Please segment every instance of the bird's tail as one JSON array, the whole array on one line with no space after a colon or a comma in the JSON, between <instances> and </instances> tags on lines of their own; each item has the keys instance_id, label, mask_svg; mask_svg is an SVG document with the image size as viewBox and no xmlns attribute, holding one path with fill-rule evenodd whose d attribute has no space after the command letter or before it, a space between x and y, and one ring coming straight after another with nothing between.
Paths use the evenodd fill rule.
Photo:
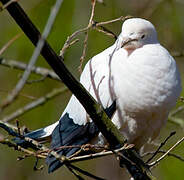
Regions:
<instances>
[{"instance_id":1,"label":"bird's tail","mask_svg":"<svg viewBox=\"0 0 184 180\"><path fill-rule=\"evenodd\" d=\"M24 137L28 137L35 140L40 141L41 141L41 142L46 140L50 138L48 137L51 137L51 135L56 126L57 126L58 122L55 123L44 128L39 129L28 133L24 135ZM22 147L27 148L29 147L30 143L26 142L25 140L18 137L17 137L13 139L16 144Z\"/></svg>"},{"instance_id":2,"label":"bird's tail","mask_svg":"<svg viewBox=\"0 0 184 180\"><path fill-rule=\"evenodd\" d=\"M81 146L84 144L88 143L92 139L98 135L99 131L94 122L88 122L84 125L79 125L75 123L74 122L72 118L70 118L68 113L64 114L66 115L63 115L53 132L52 135L51 149L57 152L60 156L64 156L69 157L79 150L79 146ZM51 173L63 165L63 162L60 161L54 156L50 153L47 157L46 162L48 166L48 172ZM110 118L111 118L116 110L116 101L114 101L111 106L105 109L105 111L109 117ZM69 146L73 146L71 145L75 146L76 144L76 147L62 148L60 147Z\"/></svg>"}]
</instances>

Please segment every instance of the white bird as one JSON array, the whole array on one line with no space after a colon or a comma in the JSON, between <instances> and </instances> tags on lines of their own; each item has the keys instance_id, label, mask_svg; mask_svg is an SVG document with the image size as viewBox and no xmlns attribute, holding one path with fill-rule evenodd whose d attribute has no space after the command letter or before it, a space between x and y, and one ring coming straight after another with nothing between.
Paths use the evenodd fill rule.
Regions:
<instances>
[{"instance_id":1,"label":"white bird","mask_svg":"<svg viewBox=\"0 0 184 180\"><path fill-rule=\"evenodd\" d=\"M112 115L112 104L116 99L116 111L112 118L113 122L128 141L128 143L133 143L138 150L146 143L155 139L158 135L161 129L165 124L170 110L174 107L181 91L181 82L179 73L174 59L164 47L160 45L157 39L157 33L154 26L148 21L140 18L132 18L125 21L122 26L122 30L115 44L92 58L86 65L80 77L80 81L83 85L90 93L103 107L109 115ZM51 148L57 148L66 145L82 145L90 142L95 143L102 144L106 143L102 135L92 121L79 101L73 94L59 121L49 126L30 133L26 135L32 138L37 139L43 138L52 135L52 139ZM47 163L49 166L49 172L53 172L63 164L50 154L47 159ZM56 150L60 154L69 156L76 152L78 148Z\"/></svg>"}]
</instances>

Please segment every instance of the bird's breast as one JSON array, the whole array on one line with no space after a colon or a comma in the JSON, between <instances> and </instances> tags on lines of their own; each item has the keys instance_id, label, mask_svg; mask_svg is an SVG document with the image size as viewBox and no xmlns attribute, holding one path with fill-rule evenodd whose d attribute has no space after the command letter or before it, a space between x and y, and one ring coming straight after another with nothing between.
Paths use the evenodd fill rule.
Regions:
<instances>
[{"instance_id":1,"label":"bird's breast","mask_svg":"<svg viewBox=\"0 0 184 180\"><path fill-rule=\"evenodd\" d=\"M174 106L179 95L181 91L180 79L178 71L174 60L162 47L160 52L153 48L152 50L147 52L147 49L140 48L138 51L136 50L129 56L125 56L124 52L119 51L112 60L111 66L112 84L111 88L113 89L114 95L117 101L117 111L114 117L113 116L113 121L124 135L130 143L134 143L138 149L142 145L147 142L149 138L154 139L158 135L161 128L165 123L169 110Z\"/></svg>"},{"instance_id":2,"label":"bird's breast","mask_svg":"<svg viewBox=\"0 0 184 180\"><path fill-rule=\"evenodd\" d=\"M113 84L112 88L114 88L114 92L118 102L121 107L130 111L136 112L137 111L151 111L156 108L168 108L168 110L175 105L176 100L178 97L179 91L179 76L177 70L176 65L173 59L169 56L164 57L164 56L160 57L158 54L154 54L151 56L147 55L143 56L138 53L137 55L132 53L131 58L123 59L119 58L115 58L112 64L112 68Z\"/></svg>"}]
</instances>

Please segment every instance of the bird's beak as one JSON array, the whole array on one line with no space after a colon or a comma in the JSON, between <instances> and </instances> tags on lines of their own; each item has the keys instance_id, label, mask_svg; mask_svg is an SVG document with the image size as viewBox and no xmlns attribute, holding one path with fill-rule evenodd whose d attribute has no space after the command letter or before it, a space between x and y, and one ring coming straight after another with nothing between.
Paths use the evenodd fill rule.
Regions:
<instances>
[{"instance_id":1,"label":"bird's beak","mask_svg":"<svg viewBox=\"0 0 184 180\"><path fill-rule=\"evenodd\" d=\"M130 42L135 41L139 41L137 39L125 38L123 38L123 43L122 41L121 48L122 48L128 45L129 45Z\"/></svg>"}]
</instances>

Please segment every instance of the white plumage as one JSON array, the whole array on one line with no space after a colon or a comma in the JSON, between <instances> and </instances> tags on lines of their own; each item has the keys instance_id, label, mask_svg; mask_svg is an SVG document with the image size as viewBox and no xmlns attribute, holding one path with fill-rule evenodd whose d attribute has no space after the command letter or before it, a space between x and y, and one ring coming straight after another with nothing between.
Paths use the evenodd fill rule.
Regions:
<instances>
[{"instance_id":1,"label":"white plumage","mask_svg":"<svg viewBox=\"0 0 184 180\"><path fill-rule=\"evenodd\" d=\"M116 99L117 103L117 110L112 120L120 130L130 143L134 143L139 148L150 139L151 140L155 138L159 133L161 128L164 126L171 108L175 106L176 101L181 91L180 76L176 66L175 60L172 58L167 50L159 44L154 26L148 21L138 18L128 19L123 25L122 31L117 42L112 46L101 53L93 57L87 64L81 76L80 81L95 99L102 103L103 107L106 108L111 105L112 100ZM70 117L74 120L74 123L81 125L86 123L88 119L85 110L75 97L72 96L63 114L68 111ZM128 39L138 39L138 41L132 41L134 45L129 45L128 50L125 48L121 48L121 44ZM111 72L111 86L109 83L109 75ZM114 95L109 95L111 90ZM144 35L144 39L140 39ZM135 47L137 43L139 47ZM116 50L113 55L114 48ZM94 81L94 86L92 81Z\"/></svg>"},{"instance_id":2,"label":"white plumage","mask_svg":"<svg viewBox=\"0 0 184 180\"><path fill-rule=\"evenodd\" d=\"M133 18L125 21L122 27L122 31L114 45L105 50L101 53L93 57L86 65L81 75L80 81L83 85L90 93L105 109L111 105L115 99L117 104L117 109L112 119L113 122L127 139L129 143L133 143L138 149L148 141L155 139L158 135L161 129L165 124L170 110L174 107L181 90L180 76L175 61L166 49L159 44L156 31L154 27L149 21L139 18ZM60 119L62 125L62 119L67 113L76 125L86 125L87 122L91 121L85 110L73 94L70 100ZM59 122L56 123L43 129L42 137L50 135ZM100 134L97 139L93 139L93 143L104 143L103 136Z\"/></svg>"}]
</instances>

